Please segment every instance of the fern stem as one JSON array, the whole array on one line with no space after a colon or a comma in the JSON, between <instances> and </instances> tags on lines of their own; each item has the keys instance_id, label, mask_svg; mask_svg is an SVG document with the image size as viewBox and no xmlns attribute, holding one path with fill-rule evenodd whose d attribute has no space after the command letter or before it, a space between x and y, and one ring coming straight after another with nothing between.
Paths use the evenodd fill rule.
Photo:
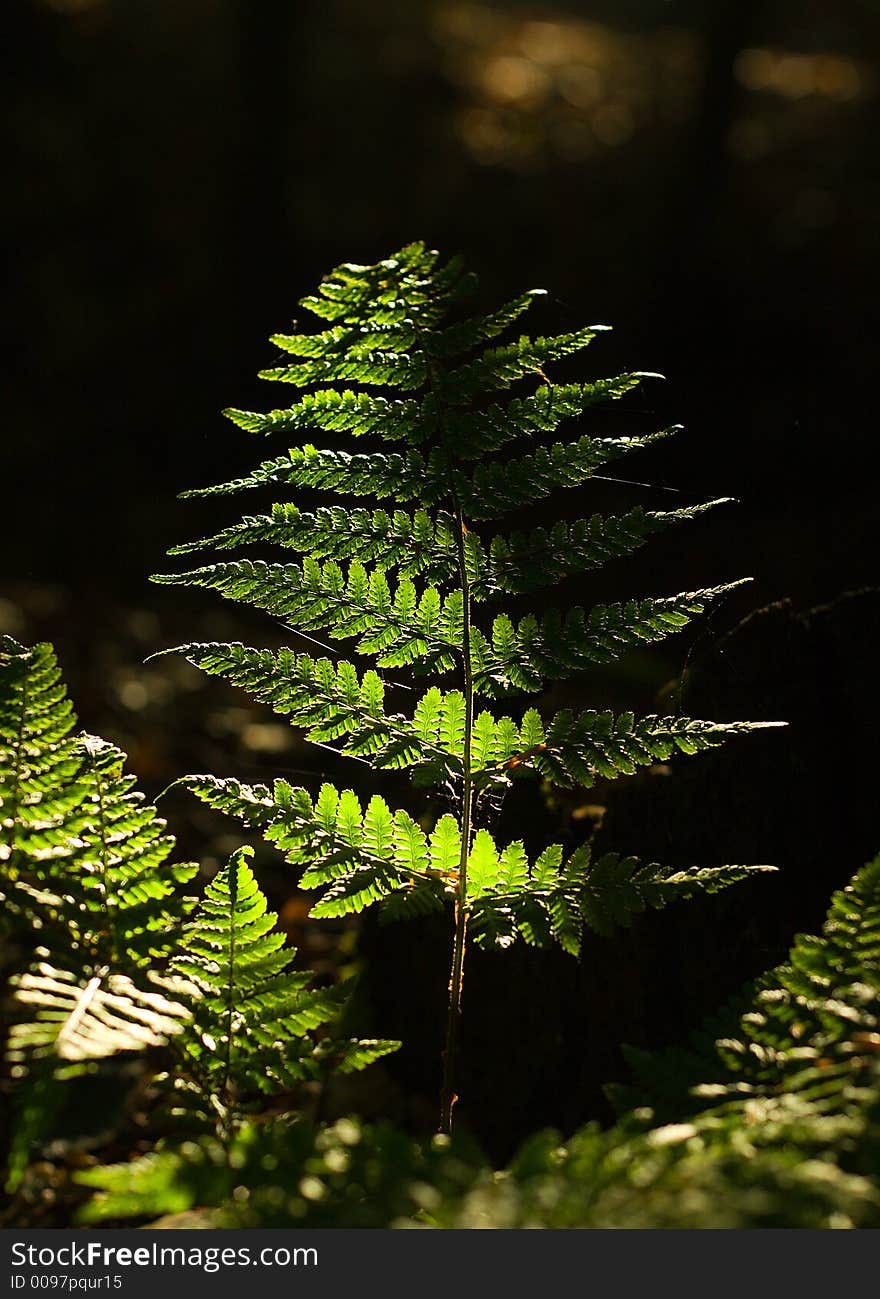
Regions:
<instances>
[{"instance_id":1,"label":"fern stem","mask_svg":"<svg viewBox=\"0 0 880 1299\"><path fill-rule=\"evenodd\" d=\"M115 963L126 954L117 950L116 913L111 901L108 839L109 834L102 776L93 754L89 751L90 762L95 773L95 785L98 803L99 832L98 836L100 848L99 859L100 876L106 920L108 943L107 956L111 963ZM101 954L96 944L95 958L100 959Z\"/></svg>"},{"instance_id":2,"label":"fern stem","mask_svg":"<svg viewBox=\"0 0 880 1299\"><path fill-rule=\"evenodd\" d=\"M440 1132L448 1135L452 1128L454 1106L457 1099L455 1088L456 1059L467 939L468 908L467 903L467 871L472 831L474 794L472 774L472 742L474 711L474 692L471 650L471 595L465 546L466 526L456 483L456 471L446 434L445 424L441 418L439 422L449 475L450 489L456 521L456 552L459 583L462 596L462 646L463 690L465 701L465 720L463 742L463 775L460 828L461 843L454 917L453 953L448 993L447 1023L443 1056L443 1077L441 1095ZM429 368L431 385L440 411L442 407L441 387L432 363Z\"/></svg>"},{"instance_id":3,"label":"fern stem","mask_svg":"<svg viewBox=\"0 0 880 1299\"><path fill-rule=\"evenodd\" d=\"M220 1134L228 1159L231 1130L229 1122L229 1112L232 1071L232 1048L234 1009L236 996L235 971L236 951L236 917L238 897L238 857L233 857L228 868L229 876L230 910L229 937L229 976L227 988L226 1021L226 1036L222 1098L223 1114Z\"/></svg>"},{"instance_id":4,"label":"fern stem","mask_svg":"<svg viewBox=\"0 0 880 1299\"><path fill-rule=\"evenodd\" d=\"M455 502L458 563L463 602L463 632L462 647L465 707L465 722L463 742L463 780L461 814L461 844L455 908L453 954L449 986L449 996L443 1066L440 1131L447 1134L451 1132L453 1107L457 1098L455 1090L455 1072L457 1041L461 1007L468 918L467 895L467 869L472 829L474 795L471 758L474 706L474 695L470 637L471 619L471 597L467 572L464 539L466 530L461 508L456 496Z\"/></svg>"},{"instance_id":5,"label":"fern stem","mask_svg":"<svg viewBox=\"0 0 880 1299\"><path fill-rule=\"evenodd\" d=\"M14 880L17 876L12 864L16 838L16 825L19 814L19 805L23 762L24 734L29 694L28 689L28 678L26 673L22 685L20 717L15 747L15 755L10 803L9 832L7 843L9 853L8 874Z\"/></svg>"}]
</instances>

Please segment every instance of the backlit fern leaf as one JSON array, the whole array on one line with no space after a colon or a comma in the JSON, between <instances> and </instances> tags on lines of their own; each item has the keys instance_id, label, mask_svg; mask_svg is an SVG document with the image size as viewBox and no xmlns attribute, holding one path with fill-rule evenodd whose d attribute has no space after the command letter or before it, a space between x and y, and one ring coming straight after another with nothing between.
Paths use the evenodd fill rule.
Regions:
<instances>
[{"instance_id":1,"label":"backlit fern leaf","mask_svg":"<svg viewBox=\"0 0 880 1299\"><path fill-rule=\"evenodd\" d=\"M650 1104L663 1118L720 1105L732 1114L786 1092L830 1113L844 1110L864 1089L876 1088L877 1053L880 1048L880 856L859 870L847 887L834 894L822 933L797 936L786 961L762 976L694 1035L686 1048L653 1053L626 1050L636 1083L614 1091L627 1106Z\"/></svg>"},{"instance_id":2,"label":"backlit fern leaf","mask_svg":"<svg viewBox=\"0 0 880 1299\"><path fill-rule=\"evenodd\" d=\"M309 739L382 768L409 767L419 782L442 786L458 810L429 828L374 798L365 810L352 792L325 785L317 799L280 781L271 790L196 777L188 783L207 801L261 828L303 873L303 886L323 890L312 915L343 916L380 901L388 914L418 914L455 899L456 941L452 990L456 999L469 919L496 930L499 944L519 933L534 942L555 939L574 952L584 923L607 928L640 907L740 878L746 868L681 874L604 859L574 878L585 858L573 857L553 885L541 883L549 858L529 867L474 832L491 792L525 771L566 786L624 774L677 753L695 753L751 728L747 725L586 712L547 717L532 708L502 716L482 707L479 700L533 693L683 630L738 582L669 595L641 595L584 608L564 598L534 613L505 609L505 599L565 581L631 553L659 531L696 519L718 501L667 512L634 508L616 516L571 514L547 527L507 516L587 484L608 463L673 436L677 428L611 434L582 420L656 375L635 371L578 383L565 371L604 328L594 325L553 336L504 337L505 330L535 309L536 294L525 293L484 317L465 307L476 285L459 258L446 263L422 244L411 244L372 266L338 266L300 306L318 318L319 328L273 334L282 358L261 375L297 389L291 405L262 414L234 409L226 412L240 428L293 441L249 474L187 495L212 496L259 488L308 490L323 497L310 513L278 494L268 513L248 515L177 553L271 544L302 555L301 564L242 558L160 576L160 582L205 588L265 611L295 633L326 635L377 666L453 680L424 688L405 710L385 707L386 684L376 672L283 651L274 656L235 645L182 647L192 662L245 688L303 729ZM351 442L323 447L312 441L316 430ZM511 887L503 894L489 884L495 866ZM471 872L483 883L479 898L468 892ZM452 1092L444 1086L447 1127Z\"/></svg>"},{"instance_id":3,"label":"backlit fern leaf","mask_svg":"<svg viewBox=\"0 0 880 1299\"><path fill-rule=\"evenodd\" d=\"M620 517L596 515L570 524L560 521L548 531L542 528L493 537L488 562L484 562L485 576L474 581L473 586L478 599L485 591L519 593L556 583L573 574L601 567L609 560L629 554L645 543L649 537L679 522L691 519L718 504L726 503L727 497L695 507L665 512L645 512L640 506Z\"/></svg>"},{"instance_id":4,"label":"backlit fern leaf","mask_svg":"<svg viewBox=\"0 0 880 1299\"><path fill-rule=\"evenodd\" d=\"M763 1095L783 1077L787 1088L812 1094L847 1085L858 1085L860 1074L867 1075L880 1047L880 856L859 871L848 886L834 895L822 935L799 935L786 962L763 979L751 1009L741 1019L736 1033L716 1044L731 1076L730 1093L747 1089Z\"/></svg>"},{"instance_id":5,"label":"backlit fern leaf","mask_svg":"<svg viewBox=\"0 0 880 1299\"><path fill-rule=\"evenodd\" d=\"M549 681L575 675L597 664L610 663L635 646L661 640L684 629L693 618L704 612L712 602L741 583L734 583L658 599L631 600L623 604L596 605L587 612L577 606L564 612L553 610L539 617L529 614L515 622L504 613L493 619L490 637L478 628L473 628L471 650L475 686L478 693L494 696L523 691L541 691Z\"/></svg>"},{"instance_id":6,"label":"backlit fern leaf","mask_svg":"<svg viewBox=\"0 0 880 1299\"><path fill-rule=\"evenodd\" d=\"M531 945L545 946L554 941L573 955L579 955L582 931L586 927L606 936L631 924L635 916L647 909L658 909L675 900L716 892L755 873L775 869L767 866L732 866L679 870L610 853L594 860L589 846L582 847L564 861L561 845L551 845L529 866L521 843L514 843L499 853L487 832L479 831L475 838L468 883L476 940L484 945L508 946L518 935Z\"/></svg>"},{"instance_id":7,"label":"backlit fern leaf","mask_svg":"<svg viewBox=\"0 0 880 1299\"><path fill-rule=\"evenodd\" d=\"M32 860L64 851L68 836L67 824L85 796L85 785L80 779L83 756L72 734L76 721L52 647L45 643L27 648L6 635L0 638L0 862L0 875L9 891ZM12 906L14 889L7 900Z\"/></svg>"},{"instance_id":8,"label":"backlit fern leaf","mask_svg":"<svg viewBox=\"0 0 880 1299\"><path fill-rule=\"evenodd\" d=\"M5 637L0 655L0 792L4 839L1 860L12 913L22 913L45 931L44 939L67 967L90 974L104 965L121 974L162 958L174 942L174 932L190 905L176 890L196 873L196 864L168 862L174 844L163 821L134 788L135 777L123 775L124 753L97 737L71 734L75 721L51 646L44 644L28 649Z\"/></svg>"},{"instance_id":9,"label":"backlit fern leaf","mask_svg":"<svg viewBox=\"0 0 880 1299\"><path fill-rule=\"evenodd\" d=\"M135 777L122 774L126 755L112 745L91 735L79 739L75 749L81 760L79 779L83 793L74 818L63 826L67 837L63 854L55 845L50 854L36 853L30 861L33 906L54 917L53 951L68 950L85 970L108 964L115 972L151 965L167 956L193 899L181 896L177 889L195 876L197 864L168 862L175 840L166 833L166 824L134 788Z\"/></svg>"},{"instance_id":10,"label":"backlit fern leaf","mask_svg":"<svg viewBox=\"0 0 880 1299\"><path fill-rule=\"evenodd\" d=\"M16 1008L27 1007L30 1017L25 1021L13 1024L9 1035L8 1058L14 1065L47 1058L76 1063L109 1057L124 1051L137 1051L166 1044L171 1037L181 1033L190 1022L190 1012L175 996L183 987L144 976L138 984L126 976L102 970L87 979L41 961L34 969L17 977L13 984Z\"/></svg>"},{"instance_id":11,"label":"backlit fern leaf","mask_svg":"<svg viewBox=\"0 0 880 1299\"><path fill-rule=\"evenodd\" d=\"M277 780L274 789L250 789L237 782L203 776L186 778L183 783L203 801L260 829L301 873L300 887L324 891L310 911L315 918L337 917L381 902L387 918L427 914L457 893L462 838L456 818L446 814L427 832L402 809L393 811L376 795L364 810L355 793L324 784L316 801L304 790ZM729 866L681 871L608 854L593 862L589 848L580 848L564 863L560 845L552 845L531 865L520 841L499 849L488 830L476 832L467 860L467 900L477 941L504 947L518 935L540 947L556 941L575 955L579 950L581 930L586 926L606 935L629 924L637 913L703 892L710 893L770 867Z\"/></svg>"},{"instance_id":12,"label":"backlit fern leaf","mask_svg":"<svg viewBox=\"0 0 880 1299\"><path fill-rule=\"evenodd\" d=\"M284 946L284 939L248 864L252 849L242 848L210 883L171 963L172 970L195 988L192 995L183 999L192 1014L192 1028L178 1040L184 1063L175 1090L225 1115L241 1095L290 1088L321 1073L330 1064L342 1072L360 1069L400 1045L389 1041L316 1041L313 1034L339 1016L347 995L345 984L318 989L309 988L314 975L290 969L296 952Z\"/></svg>"}]
</instances>

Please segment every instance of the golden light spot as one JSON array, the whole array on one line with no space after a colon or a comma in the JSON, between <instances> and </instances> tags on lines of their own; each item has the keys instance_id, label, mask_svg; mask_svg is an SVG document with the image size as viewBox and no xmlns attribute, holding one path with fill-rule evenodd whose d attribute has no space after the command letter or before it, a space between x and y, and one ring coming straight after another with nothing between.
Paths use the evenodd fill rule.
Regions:
<instances>
[{"instance_id":1,"label":"golden light spot","mask_svg":"<svg viewBox=\"0 0 880 1299\"><path fill-rule=\"evenodd\" d=\"M289 728L283 724L269 723L257 723L251 722L243 727L241 733L241 741L245 748L270 753L279 753L285 751L291 744L291 733Z\"/></svg>"},{"instance_id":2,"label":"golden light spot","mask_svg":"<svg viewBox=\"0 0 880 1299\"><path fill-rule=\"evenodd\" d=\"M774 50L767 48L750 48L742 51L737 57L734 67L735 77L745 88L757 92L772 93L793 100L816 96L843 101L856 99L869 89L871 78L856 60L834 53L808 54Z\"/></svg>"},{"instance_id":3,"label":"golden light spot","mask_svg":"<svg viewBox=\"0 0 880 1299\"><path fill-rule=\"evenodd\" d=\"M142 681L135 679L129 679L122 682L116 690L121 704L127 709L133 711L140 711L149 703L149 692Z\"/></svg>"},{"instance_id":4,"label":"golden light spot","mask_svg":"<svg viewBox=\"0 0 880 1299\"><path fill-rule=\"evenodd\" d=\"M545 97L550 88L550 79L539 65L525 58L503 55L491 60L486 67L483 76L483 85L490 97L504 101L538 101Z\"/></svg>"},{"instance_id":5,"label":"golden light spot","mask_svg":"<svg viewBox=\"0 0 880 1299\"><path fill-rule=\"evenodd\" d=\"M561 63L572 56L572 23L546 21L526 21L520 28L517 42L521 50L531 58L544 63Z\"/></svg>"}]
</instances>

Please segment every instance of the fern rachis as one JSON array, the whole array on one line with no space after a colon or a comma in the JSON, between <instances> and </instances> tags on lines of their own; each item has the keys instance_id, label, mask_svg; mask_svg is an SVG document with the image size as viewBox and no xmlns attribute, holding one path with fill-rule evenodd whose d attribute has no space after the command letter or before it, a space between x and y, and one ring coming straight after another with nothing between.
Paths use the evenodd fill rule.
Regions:
<instances>
[{"instance_id":1,"label":"fern rachis","mask_svg":"<svg viewBox=\"0 0 880 1299\"><path fill-rule=\"evenodd\" d=\"M681 871L608 855L594 862L586 846L565 859L557 844L529 863L521 844L498 845L477 819L492 792L533 771L555 784L590 784L680 752L696 752L758 725L587 712L546 717L515 699L682 629L731 586L512 616L498 602L594 569L708 508L582 519L545 529L505 531L505 517L554 493L585 485L599 467L676 430L645 436L578 436L537 445L607 399L618 399L649 375L635 372L596 382L556 384L546 371L591 344L601 326L554 337L495 342L535 301L530 292L488 316L456 316L475 284L458 259L446 264L418 243L373 266L341 265L301 305L323 322L318 332L272 336L287 359L261 375L306 391L287 410L227 412L238 426L257 434L321 431L365 440L366 450L329 450L306 441L243 477L194 494L224 495L271 484L338 494L344 500L308 513L284 500L176 553L272 542L303 556L300 564L233 558L156 580L212 589L271 613L296 634L345 640L377 666L359 675L355 665L283 650L276 656L236 644L181 646L191 662L246 688L306 730L306 737L377 765L411 769L419 784L452 787L457 808L428 827L374 797L365 810L354 793L324 786L316 799L280 780L271 788L193 776L186 782L203 800L260 828L302 872L303 887L324 889L312 915L344 915L379 901L391 916L414 915L450 903L454 922L440 1127L451 1127L457 1026L468 937L502 948L517 937L578 950L583 926L609 930L644 907L737 881L757 866ZM383 668L433 679L409 714L385 711ZM369 497L390 507L346 509L344 497ZM511 700L515 717L481 708L481 700ZM535 390L506 400L505 391L524 382ZM442 680L455 670L459 682L445 691Z\"/></svg>"}]
</instances>

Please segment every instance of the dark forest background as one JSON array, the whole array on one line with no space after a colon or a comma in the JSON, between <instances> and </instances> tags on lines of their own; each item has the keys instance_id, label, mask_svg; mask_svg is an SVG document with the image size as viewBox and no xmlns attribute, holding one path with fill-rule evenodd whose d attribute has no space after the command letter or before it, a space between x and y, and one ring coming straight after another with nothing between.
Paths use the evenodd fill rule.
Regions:
<instances>
[{"instance_id":1,"label":"dark forest background","mask_svg":"<svg viewBox=\"0 0 880 1299\"><path fill-rule=\"evenodd\" d=\"M569 700L673 708L715 717L785 718L793 724L710 758L653 771L625 787L550 800L534 788L510 795L501 817L510 835L600 839L686 865L734 860L776 862L781 874L718 900L651 919L616 944L592 941L581 966L534 953L476 959L468 976L462 1088L470 1121L497 1152L542 1121L570 1126L606 1109L600 1084L625 1073L617 1045L678 1040L739 983L782 957L795 930L818 925L828 897L880 844L874 785L878 608L874 455L880 175L880 7L872 0L651 0L466 3L448 0L6 0L2 56L7 118L5 232L11 275L6 315L0 630L56 642L83 725L124 745L150 796L189 769L260 778L294 771L306 784L333 767L271 717L170 659L143 666L150 652L186 639L237 638L265 643L280 632L212 601L149 586L167 547L215 521L208 504L177 503L176 491L246 471L265 451L220 417L223 405L263 408L286 400L253 376L273 356L265 336L290 324L298 297L339 260L372 261L415 237L466 256L481 276L483 306L535 284L551 290L537 323L544 333L597 321L616 326L585 357L589 375L650 368L668 376L628 408L640 428L682 422L682 437L624 471L642 485L597 488L596 501L666 507L724 494L740 502L601 578L617 594L670 592L751 574L756 578L691 638L630 659ZM380 1033L404 1036L408 1048L360 1103L417 1123L432 1114L448 936L441 931L317 930L303 924L304 906L280 867L268 876L287 925L311 964L363 966L360 1016ZM165 805L186 851L213 862L236 841L228 828L173 794ZM496 1095L498 1072L516 1082Z\"/></svg>"}]
</instances>

